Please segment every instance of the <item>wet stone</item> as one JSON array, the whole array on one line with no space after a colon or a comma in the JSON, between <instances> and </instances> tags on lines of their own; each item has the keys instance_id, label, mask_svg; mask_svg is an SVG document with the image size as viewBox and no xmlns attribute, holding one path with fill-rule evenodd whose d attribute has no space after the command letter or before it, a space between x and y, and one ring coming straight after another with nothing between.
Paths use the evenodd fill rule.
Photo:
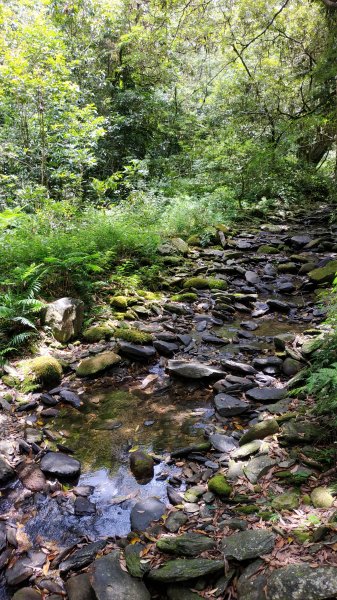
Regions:
<instances>
[{"instance_id":1,"label":"wet stone","mask_svg":"<svg viewBox=\"0 0 337 600\"><path fill-rule=\"evenodd\" d=\"M140 531L144 531L148 527L152 521L159 520L165 512L166 508L164 504L154 497L150 497L136 503L131 512L131 524L132 530Z\"/></svg>"},{"instance_id":2,"label":"wet stone","mask_svg":"<svg viewBox=\"0 0 337 600\"><path fill-rule=\"evenodd\" d=\"M274 534L266 530L256 529L258 530L248 530L237 533L225 538L223 541L222 546L226 558L234 558L237 560L242 561L256 558L267 554L273 550L276 540Z\"/></svg>"},{"instance_id":3,"label":"wet stone","mask_svg":"<svg viewBox=\"0 0 337 600\"><path fill-rule=\"evenodd\" d=\"M157 569L150 570L149 577L150 580L158 583L172 583L192 580L201 577L207 576L214 573L220 572L224 567L223 561L197 558L198 559L178 559L169 561Z\"/></svg>"},{"instance_id":4,"label":"wet stone","mask_svg":"<svg viewBox=\"0 0 337 600\"><path fill-rule=\"evenodd\" d=\"M201 553L213 549L215 546L215 542L210 538L202 534L194 533L187 533L180 536L172 537L162 537L156 544L159 550L165 553L186 556L196 556Z\"/></svg>"},{"instance_id":5,"label":"wet stone","mask_svg":"<svg viewBox=\"0 0 337 600\"><path fill-rule=\"evenodd\" d=\"M87 498L83 497L79 497L75 499L74 507L74 511L76 516L84 516L88 515L95 514L96 510L96 507L94 503L90 502Z\"/></svg>"},{"instance_id":6,"label":"wet stone","mask_svg":"<svg viewBox=\"0 0 337 600\"><path fill-rule=\"evenodd\" d=\"M122 570L120 563L120 553L118 549L109 554L98 559L94 562L91 568L90 575L91 584L94 591L96 600L150 600L150 595L144 583L134 578L128 573Z\"/></svg>"},{"instance_id":7,"label":"wet stone","mask_svg":"<svg viewBox=\"0 0 337 600\"><path fill-rule=\"evenodd\" d=\"M151 346L146 346L119 341L119 348L122 353L132 358L143 360L149 360L155 357L157 351Z\"/></svg>"},{"instance_id":8,"label":"wet stone","mask_svg":"<svg viewBox=\"0 0 337 600\"><path fill-rule=\"evenodd\" d=\"M20 480L26 488L34 492L38 492L45 491L47 487L47 482L45 476L37 464L33 462L21 464L18 470L18 476Z\"/></svg>"},{"instance_id":9,"label":"wet stone","mask_svg":"<svg viewBox=\"0 0 337 600\"><path fill-rule=\"evenodd\" d=\"M9 464L4 458L0 456L0 486L7 484L7 483L15 477L15 472Z\"/></svg>"},{"instance_id":10,"label":"wet stone","mask_svg":"<svg viewBox=\"0 0 337 600\"><path fill-rule=\"evenodd\" d=\"M38 591L31 588L25 587L18 591L12 596L12 600L42 600L42 596L41 595ZM71 597L70 600L72 600Z\"/></svg>"},{"instance_id":11,"label":"wet stone","mask_svg":"<svg viewBox=\"0 0 337 600\"><path fill-rule=\"evenodd\" d=\"M188 518L182 511L178 511L176 512L172 512L169 516L165 522L165 528L172 533L174 533L178 531L180 527L186 523L188 519Z\"/></svg>"},{"instance_id":12,"label":"wet stone","mask_svg":"<svg viewBox=\"0 0 337 600\"><path fill-rule=\"evenodd\" d=\"M238 442L232 437L221 434L212 434L209 439L214 449L224 453L229 453L238 446Z\"/></svg>"},{"instance_id":13,"label":"wet stone","mask_svg":"<svg viewBox=\"0 0 337 600\"><path fill-rule=\"evenodd\" d=\"M67 455L60 452L48 452L42 459L40 465L41 470L45 473L51 475L62 478L67 479L75 478L80 474L81 466L79 461Z\"/></svg>"},{"instance_id":14,"label":"wet stone","mask_svg":"<svg viewBox=\"0 0 337 600\"><path fill-rule=\"evenodd\" d=\"M69 404L75 408L79 408L81 406L81 402L80 398L77 394L73 392L68 390L62 389L60 392L60 396L63 402L65 402Z\"/></svg>"},{"instance_id":15,"label":"wet stone","mask_svg":"<svg viewBox=\"0 0 337 600\"><path fill-rule=\"evenodd\" d=\"M95 557L98 552L103 549L106 544L106 541L99 541L87 545L77 550L70 556L66 559L60 563L59 567L61 574L66 574L70 571L76 571L81 569L91 563Z\"/></svg>"},{"instance_id":16,"label":"wet stone","mask_svg":"<svg viewBox=\"0 0 337 600\"><path fill-rule=\"evenodd\" d=\"M22 557L17 560L14 565L6 570L5 575L8 586L16 586L26 581L30 578L33 573L33 569L29 562L29 557Z\"/></svg>"},{"instance_id":17,"label":"wet stone","mask_svg":"<svg viewBox=\"0 0 337 600\"><path fill-rule=\"evenodd\" d=\"M285 394L285 390L282 388L264 387L258 388L260 387L256 387L246 391L246 396L251 400L262 403L274 402L284 398Z\"/></svg>"},{"instance_id":18,"label":"wet stone","mask_svg":"<svg viewBox=\"0 0 337 600\"><path fill-rule=\"evenodd\" d=\"M66 588L69 600L95 600L94 592L91 586L89 576L85 573L71 578L67 580L66 584Z\"/></svg>"},{"instance_id":19,"label":"wet stone","mask_svg":"<svg viewBox=\"0 0 337 600\"><path fill-rule=\"evenodd\" d=\"M216 395L214 399L215 406L217 411L220 416L227 417L236 416L242 414L250 408L249 404L239 399L226 394L221 393Z\"/></svg>"},{"instance_id":20,"label":"wet stone","mask_svg":"<svg viewBox=\"0 0 337 600\"><path fill-rule=\"evenodd\" d=\"M166 591L168 600L196 600L201 599L201 596L196 592L192 591L187 588L179 586L168 586L168 587Z\"/></svg>"},{"instance_id":21,"label":"wet stone","mask_svg":"<svg viewBox=\"0 0 337 600\"><path fill-rule=\"evenodd\" d=\"M147 569L145 565L141 563L141 551L144 550L144 546L139 543L134 544L130 544L126 547L124 552L127 568L129 573L134 577L142 578Z\"/></svg>"},{"instance_id":22,"label":"wet stone","mask_svg":"<svg viewBox=\"0 0 337 600\"><path fill-rule=\"evenodd\" d=\"M171 356L176 352L179 350L179 346L177 344L159 340L157 340L153 342L154 349L155 348L156 349L158 353L163 355L166 356Z\"/></svg>"},{"instance_id":23,"label":"wet stone","mask_svg":"<svg viewBox=\"0 0 337 600\"><path fill-rule=\"evenodd\" d=\"M184 378L197 379L201 379L207 377L213 377L218 376L220 377L225 374L224 371L211 366L202 363L191 361L191 362L179 360L169 360L167 369L168 368L169 372Z\"/></svg>"}]
</instances>

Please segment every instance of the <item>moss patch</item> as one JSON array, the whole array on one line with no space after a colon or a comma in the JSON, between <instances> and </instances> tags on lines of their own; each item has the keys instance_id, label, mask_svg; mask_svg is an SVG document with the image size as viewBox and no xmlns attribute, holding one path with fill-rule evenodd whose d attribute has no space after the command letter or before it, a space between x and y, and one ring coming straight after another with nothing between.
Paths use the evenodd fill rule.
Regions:
<instances>
[{"instance_id":1,"label":"moss patch","mask_svg":"<svg viewBox=\"0 0 337 600\"><path fill-rule=\"evenodd\" d=\"M258 248L257 253L260 254L277 254L279 253L279 249L269 245L262 245Z\"/></svg>"},{"instance_id":2,"label":"moss patch","mask_svg":"<svg viewBox=\"0 0 337 600\"><path fill-rule=\"evenodd\" d=\"M133 343L140 344L146 344L152 342L152 336L150 333L141 331L135 328L128 328L120 327L115 330L114 335L116 338Z\"/></svg>"},{"instance_id":3,"label":"moss patch","mask_svg":"<svg viewBox=\"0 0 337 600\"><path fill-rule=\"evenodd\" d=\"M114 308L119 310L120 311L126 311L128 306L128 298L124 296L112 296L110 300L110 305Z\"/></svg>"},{"instance_id":4,"label":"moss patch","mask_svg":"<svg viewBox=\"0 0 337 600\"><path fill-rule=\"evenodd\" d=\"M22 369L24 376L23 388L26 389L42 386L42 387L51 388L56 386L60 383L62 376L62 366L56 359L50 356L42 356L29 360L23 361L20 366Z\"/></svg>"},{"instance_id":5,"label":"moss patch","mask_svg":"<svg viewBox=\"0 0 337 600\"><path fill-rule=\"evenodd\" d=\"M208 490L216 495L221 496L227 497L231 494L232 490L231 486L230 486L223 474L217 474L210 479L208 483Z\"/></svg>"},{"instance_id":6,"label":"moss patch","mask_svg":"<svg viewBox=\"0 0 337 600\"><path fill-rule=\"evenodd\" d=\"M197 294L191 292L187 292L185 293L177 294L171 297L171 300L175 302L192 302L196 301L198 297Z\"/></svg>"},{"instance_id":7,"label":"moss patch","mask_svg":"<svg viewBox=\"0 0 337 600\"><path fill-rule=\"evenodd\" d=\"M227 289L227 282L223 280L218 279L214 277L209 278L197 277L192 277L184 280L184 288L207 289Z\"/></svg>"},{"instance_id":8,"label":"moss patch","mask_svg":"<svg viewBox=\"0 0 337 600\"><path fill-rule=\"evenodd\" d=\"M102 324L103 325L95 325L90 327L83 332L83 336L84 340L90 343L98 342L103 339L106 339L113 335L113 330L110 326Z\"/></svg>"}]
</instances>

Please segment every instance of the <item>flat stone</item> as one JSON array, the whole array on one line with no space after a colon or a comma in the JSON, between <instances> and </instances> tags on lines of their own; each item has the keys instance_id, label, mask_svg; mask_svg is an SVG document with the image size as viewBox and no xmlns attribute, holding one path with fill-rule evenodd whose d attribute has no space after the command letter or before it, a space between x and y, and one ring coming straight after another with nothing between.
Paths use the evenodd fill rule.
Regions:
<instances>
[{"instance_id":1,"label":"flat stone","mask_svg":"<svg viewBox=\"0 0 337 600\"><path fill-rule=\"evenodd\" d=\"M140 345L122 341L119 341L119 348L122 353L132 358L143 360L149 360L156 356L156 351L154 347L150 346Z\"/></svg>"},{"instance_id":2,"label":"flat stone","mask_svg":"<svg viewBox=\"0 0 337 600\"><path fill-rule=\"evenodd\" d=\"M157 569L152 569L148 576L150 580L160 583L170 583L187 581L202 577L215 573L220 572L224 569L224 565L223 561L215 560L203 559L178 559L169 561L165 564Z\"/></svg>"},{"instance_id":3,"label":"flat stone","mask_svg":"<svg viewBox=\"0 0 337 600\"><path fill-rule=\"evenodd\" d=\"M90 577L92 587L94 591L96 600L150 600L150 595L143 582L134 578L128 573L123 570L120 565L120 551L116 550L107 555L95 560L91 568Z\"/></svg>"},{"instance_id":4,"label":"flat stone","mask_svg":"<svg viewBox=\"0 0 337 600\"><path fill-rule=\"evenodd\" d=\"M76 375L80 377L92 376L104 370L117 364L121 361L121 357L117 354L113 352L104 352L92 357L83 359L79 364L76 370Z\"/></svg>"},{"instance_id":5,"label":"flat stone","mask_svg":"<svg viewBox=\"0 0 337 600\"><path fill-rule=\"evenodd\" d=\"M18 591L12 596L12 600L42 600L42 596L41 595L38 591L31 588L25 587ZM71 597L70 600L72 600Z\"/></svg>"},{"instance_id":6,"label":"flat stone","mask_svg":"<svg viewBox=\"0 0 337 600\"><path fill-rule=\"evenodd\" d=\"M308 244L312 241L312 238L310 236L306 235L296 235L290 238L290 240L291 244L295 246L300 248Z\"/></svg>"},{"instance_id":7,"label":"flat stone","mask_svg":"<svg viewBox=\"0 0 337 600\"><path fill-rule=\"evenodd\" d=\"M318 426L316 423L308 421L296 421L292 419L282 425L281 438L287 442L292 443L301 444L310 443L323 438L326 432L323 428Z\"/></svg>"},{"instance_id":8,"label":"flat stone","mask_svg":"<svg viewBox=\"0 0 337 600\"><path fill-rule=\"evenodd\" d=\"M231 454L231 458L239 459L241 458L245 458L260 451L262 445L262 441L260 440L254 440L251 442L243 445L238 448L235 449Z\"/></svg>"},{"instance_id":9,"label":"flat stone","mask_svg":"<svg viewBox=\"0 0 337 600\"><path fill-rule=\"evenodd\" d=\"M282 388L264 387L258 388L260 387L256 387L246 391L246 396L250 399L262 403L275 402L285 397L286 391Z\"/></svg>"},{"instance_id":10,"label":"flat stone","mask_svg":"<svg viewBox=\"0 0 337 600\"><path fill-rule=\"evenodd\" d=\"M154 348L156 349L158 353L163 355L166 356L171 356L176 352L180 349L179 348L178 344L159 340L155 340L153 343Z\"/></svg>"},{"instance_id":11,"label":"flat stone","mask_svg":"<svg viewBox=\"0 0 337 600\"><path fill-rule=\"evenodd\" d=\"M182 511L178 511L176 512L172 512L166 520L165 523L165 528L172 533L174 533L178 531L182 525L183 525L187 522L188 518Z\"/></svg>"},{"instance_id":12,"label":"flat stone","mask_svg":"<svg viewBox=\"0 0 337 600\"><path fill-rule=\"evenodd\" d=\"M5 458L0 456L0 486L2 486L6 484L10 481L15 477L15 472L14 470L9 464Z\"/></svg>"},{"instance_id":13,"label":"flat stone","mask_svg":"<svg viewBox=\"0 0 337 600\"><path fill-rule=\"evenodd\" d=\"M236 416L242 414L250 408L249 404L239 399L223 393L215 395L214 401L216 410L220 416L227 417Z\"/></svg>"},{"instance_id":14,"label":"flat stone","mask_svg":"<svg viewBox=\"0 0 337 600\"><path fill-rule=\"evenodd\" d=\"M169 372L178 376L190 379L199 379L217 376L221 377L221 376L225 375L224 371L208 365L202 363L191 361L191 362L180 360L170 360L167 367Z\"/></svg>"},{"instance_id":15,"label":"flat stone","mask_svg":"<svg viewBox=\"0 0 337 600\"><path fill-rule=\"evenodd\" d=\"M283 301L278 300L274 299L269 299L268 298L267 303L271 311L283 313L287 313L291 310L289 304Z\"/></svg>"},{"instance_id":16,"label":"flat stone","mask_svg":"<svg viewBox=\"0 0 337 600\"><path fill-rule=\"evenodd\" d=\"M273 367L277 369L281 368L283 363L282 359L276 356L272 355L258 358L254 358L252 362L253 367L259 370L262 370L269 367Z\"/></svg>"},{"instance_id":17,"label":"flat stone","mask_svg":"<svg viewBox=\"0 0 337 600\"><path fill-rule=\"evenodd\" d=\"M63 389L62 389L59 394L63 402L65 402L69 404L75 408L79 408L81 405L81 400L79 396L75 393L69 390Z\"/></svg>"},{"instance_id":18,"label":"flat stone","mask_svg":"<svg viewBox=\"0 0 337 600\"><path fill-rule=\"evenodd\" d=\"M262 477L268 473L271 468L277 464L276 462L267 455L263 455L251 459L248 463L243 469L245 475L250 482L254 484Z\"/></svg>"},{"instance_id":19,"label":"flat stone","mask_svg":"<svg viewBox=\"0 0 337 600\"><path fill-rule=\"evenodd\" d=\"M267 580L266 576L262 570L261 574L261 568L266 564L261 559L257 559L247 567L244 570L238 580L237 584L238 596L240 600L266 600L264 591ZM290 598L286 598L285 600L290 600Z\"/></svg>"},{"instance_id":20,"label":"flat stone","mask_svg":"<svg viewBox=\"0 0 337 600\"><path fill-rule=\"evenodd\" d=\"M299 494L296 492L286 492L274 498L272 502L272 507L276 510L293 510L299 507Z\"/></svg>"},{"instance_id":21,"label":"flat stone","mask_svg":"<svg viewBox=\"0 0 337 600\"><path fill-rule=\"evenodd\" d=\"M66 589L68 596L69 600L95 600L95 596L90 582L89 576L85 573L68 579L66 583Z\"/></svg>"},{"instance_id":22,"label":"flat stone","mask_svg":"<svg viewBox=\"0 0 337 600\"><path fill-rule=\"evenodd\" d=\"M201 597L197 592L193 592L185 587L172 585L167 587L166 592L168 600L196 600L201 599Z\"/></svg>"},{"instance_id":23,"label":"flat stone","mask_svg":"<svg viewBox=\"0 0 337 600\"><path fill-rule=\"evenodd\" d=\"M5 574L6 581L9 586L16 586L26 581L30 578L33 573L33 567L29 563L29 557L20 557L11 568L6 569Z\"/></svg>"},{"instance_id":24,"label":"flat stone","mask_svg":"<svg viewBox=\"0 0 337 600\"><path fill-rule=\"evenodd\" d=\"M159 550L165 553L186 556L196 556L201 553L213 549L215 546L215 541L212 539L202 534L194 533L187 533L180 536L170 537L161 537L156 544Z\"/></svg>"},{"instance_id":25,"label":"flat stone","mask_svg":"<svg viewBox=\"0 0 337 600\"><path fill-rule=\"evenodd\" d=\"M228 453L237 447L238 443L234 438L221 434L212 434L209 439L214 449L224 453Z\"/></svg>"},{"instance_id":26,"label":"flat stone","mask_svg":"<svg viewBox=\"0 0 337 600\"><path fill-rule=\"evenodd\" d=\"M241 446L247 443L257 439L263 439L268 436L278 433L280 429L278 424L275 419L269 419L264 421L257 423L249 428L243 435L240 439L239 444Z\"/></svg>"},{"instance_id":27,"label":"flat stone","mask_svg":"<svg viewBox=\"0 0 337 600\"><path fill-rule=\"evenodd\" d=\"M41 492L47 490L47 483L46 478L42 471L36 463L32 462L22 463L18 468L18 476L23 485L28 489L34 492Z\"/></svg>"},{"instance_id":28,"label":"flat stone","mask_svg":"<svg viewBox=\"0 0 337 600\"><path fill-rule=\"evenodd\" d=\"M57 477L66 478L75 478L80 474L81 466L80 462L74 458L60 452L48 452L42 459L40 465L41 470L46 474L53 475Z\"/></svg>"},{"instance_id":29,"label":"flat stone","mask_svg":"<svg viewBox=\"0 0 337 600\"><path fill-rule=\"evenodd\" d=\"M309 564L302 563L300 564L290 565L273 571L267 580L266 593L267 600L321 600L334 598L337 593L337 567L329 566L325 566L312 568Z\"/></svg>"},{"instance_id":30,"label":"flat stone","mask_svg":"<svg viewBox=\"0 0 337 600\"><path fill-rule=\"evenodd\" d=\"M96 510L96 508L95 504L89 501L88 498L84 497L77 497L74 504L74 509L75 515L80 516L84 516L88 515L95 514Z\"/></svg>"},{"instance_id":31,"label":"flat stone","mask_svg":"<svg viewBox=\"0 0 337 600\"><path fill-rule=\"evenodd\" d=\"M225 360L221 361L222 366L228 370L244 374L244 375L248 375L255 374L256 372L255 368L250 365L231 360L227 359L229 360Z\"/></svg>"},{"instance_id":32,"label":"flat stone","mask_svg":"<svg viewBox=\"0 0 337 600\"><path fill-rule=\"evenodd\" d=\"M81 548L77 550L70 556L66 559L60 563L59 567L61 574L66 574L70 571L76 571L81 569L85 567L93 561L97 553L105 547L107 541L99 541L88 544Z\"/></svg>"},{"instance_id":33,"label":"flat stone","mask_svg":"<svg viewBox=\"0 0 337 600\"><path fill-rule=\"evenodd\" d=\"M162 517L165 512L166 508L164 503L160 502L157 498L153 497L149 497L136 503L132 509L130 517L131 519L131 526L132 530L140 531L144 531L148 527L152 521L158 520Z\"/></svg>"},{"instance_id":34,"label":"flat stone","mask_svg":"<svg viewBox=\"0 0 337 600\"><path fill-rule=\"evenodd\" d=\"M256 558L270 553L274 547L276 539L274 534L267 530L257 529L255 530L250 530L242 531L225 538L222 543L222 548L227 559L228 558L234 558L237 560L242 561Z\"/></svg>"}]
</instances>

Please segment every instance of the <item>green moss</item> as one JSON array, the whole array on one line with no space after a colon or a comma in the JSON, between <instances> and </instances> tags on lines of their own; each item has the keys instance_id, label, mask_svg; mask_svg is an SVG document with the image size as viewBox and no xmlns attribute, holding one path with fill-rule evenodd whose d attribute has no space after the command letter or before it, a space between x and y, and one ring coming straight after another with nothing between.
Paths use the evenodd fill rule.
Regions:
<instances>
[{"instance_id":1,"label":"green moss","mask_svg":"<svg viewBox=\"0 0 337 600\"><path fill-rule=\"evenodd\" d=\"M325 283L332 282L335 277L337 270L337 260L333 260L328 262L325 266L317 268L309 272L309 278L313 281L317 283Z\"/></svg>"},{"instance_id":2,"label":"green moss","mask_svg":"<svg viewBox=\"0 0 337 600\"><path fill-rule=\"evenodd\" d=\"M126 328L120 327L115 330L114 335L116 338L133 343L144 344L152 342L152 336L150 333L144 332L134 328Z\"/></svg>"},{"instance_id":3,"label":"green moss","mask_svg":"<svg viewBox=\"0 0 337 600\"><path fill-rule=\"evenodd\" d=\"M106 339L113 335L113 329L108 325L101 324L103 325L95 325L90 327L83 332L83 336L84 340L90 343L98 342L103 339Z\"/></svg>"},{"instance_id":4,"label":"green moss","mask_svg":"<svg viewBox=\"0 0 337 600\"><path fill-rule=\"evenodd\" d=\"M269 245L262 245L258 248L257 253L260 254L277 254L279 253L279 249Z\"/></svg>"},{"instance_id":5,"label":"green moss","mask_svg":"<svg viewBox=\"0 0 337 600\"><path fill-rule=\"evenodd\" d=\"M238 512L242 514L252 514L257 512L258 510L256 506L254 505L248 505L244 506L236 507L236 512Z\"/></svg>"},{"instance_id":6,"label":"green moss","mask_svg":"<svg viewBox=\"0 0 337 600\"><path fill-rule=\"evenodd\" d=\"M200 241L201 243L200 237L197 235L193 235L189 237L187 241L187 244L191 246L200 246Z\"/></svg>"},{"instance_id":7,"label":"green moss","mask_svg":"<svg viewBox=\"0 0 337 600\"><path fill-rule=\"evenodd\" d=\"M81 361L77 368L76 373L78 376L83 377L93 375L102 371L109 367L119 363L121 360L120 356L111 351L107 352L104 352L93 357L87 358Z\"/></svg>"},{"instance_id":8,"label":"green moss","mask_svg":"<svg viewBox=\"0 0 337 600\"><path fill-rule=\"evenodd\" d=\"M208 490L216 495L221 496L227 497L232 493L232 488L227 481L223 474L217 474L211 478L208 482Z\"/></svg>"},{"instance_id":9,"label":"green moss","mask_svg":"<svg viewBox=\"0 0 337 600\"><path fill-rule=\"evenodd\" d=\"M124 296L114 296L110 298L110 303L112 307L121 311L126 311L128 306L128 298Z\"/></svg>"},{"instance_id":10,"label":"green moss","mask_svg":"<svg viewBox=\"0 0 337 600\"><path fill-rule=\"evenodd\" d=\"M230 229L229 227L223 224L216 224L215 226L217 230L222 232L225 233L229 233Z\"/></svg>"},{"instance_id":11,"label":"green moss","mask_svg":"<svg viewBox=\"0 0 337 600\"><path fill-rule=\"evenodd\" d=\"M29 386L41 386L49 388L56 386L60 383L62 376L62 366L56 359L50 356L42 356L29 360L23 361L20 366L22 369L24 376L23 389L33 389Z\"/></svg>"},{"instance_id":12,"label":"green moss","mask_svg":"<svg viewBox=\"0 0 337 600\"><path fill-rule=\"evenodd\" d=\"M191 292L187 292L185 293L177 294L171 297L171 300L177 302L192 302L196 301L198 297L197 294Z\"/></svg>"},{"instance_id":13,"label":"green moss","mask_svg":"<svg viewBox=\"0 0 337 600\"><path fill-rule=\"evenodd\" d=\"M212 289L218 289L225 290L229 287L228 286L227 282L221 279L217 279L217 278L212 277L208 279L209 287Z\"/></svg>"},{"instance_id":14,"label":"green moss","mask_svg":"<svg viewBox=\"0 0 337 600\"><path fill-rule=\"evenodd\" d=\"M185 280L184 285L185 288L206 289L210 288L209 287L209 283L207 278L197 277L192 277Z\"/></svg>"},{"instance_id":15,"label":"green moss","mask_svg":"<svg viewBox=\"0 0 337 600\"><path fill-rule=\"evenodd\" d=\"M159 293L146 290L137 290L137 294L146 300L151 301L159 300L160 299L162 295Z\"/></svg>"},{"instance_id":16,"label":"green moss","mask_svg":"<svg viewBox=\"0 0 337 600\"><path fill-rule=\"evenodd\" d=\"M11 388L15 388L20 386L20 380L10 375L3 375L2 378L1 377L3 383L7 386Z\"/></svg>"}]
</instances>

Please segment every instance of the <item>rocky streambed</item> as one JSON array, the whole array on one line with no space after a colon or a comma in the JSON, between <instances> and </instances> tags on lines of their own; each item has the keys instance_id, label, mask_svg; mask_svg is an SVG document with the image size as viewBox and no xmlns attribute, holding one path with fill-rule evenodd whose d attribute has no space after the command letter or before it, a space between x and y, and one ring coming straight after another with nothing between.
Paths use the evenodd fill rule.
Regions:
<instances>
[{"instance_id":1,"label":"rocky streambed","mask_svg":"<svg viewBox=\"0 0 337 600\"><path fill-rule=\"evenodd\" d=\"M234 598L245 600L273 600L333 598L337 596L336 521L334 491L324 474L328 468L326 446L329 427L317 422L311 410L311 400L298 390L305 379L311 356L321 344L327 329L323 323L325 312L316 291L331 281L337 268L337 229L329 225L329 209L323 208L310 215L300 215L284 224L277 221L236 232L219 225L216 239L208 247L190 246L175 238L160 249L166 270L161 297L147 293L112 297L111 302L118 314L93 324L83 332L73 331L82 303L63 299L50 309L55 337L76 333L71 342L46 339L40 354L47 356L48 369L41 374L42 362L10 365L1 383L0 536L1 600L67 599L71 600ZM42 391L27 392L27 372L30 378L38 368Z\"/></svg>"}]
</instances>

